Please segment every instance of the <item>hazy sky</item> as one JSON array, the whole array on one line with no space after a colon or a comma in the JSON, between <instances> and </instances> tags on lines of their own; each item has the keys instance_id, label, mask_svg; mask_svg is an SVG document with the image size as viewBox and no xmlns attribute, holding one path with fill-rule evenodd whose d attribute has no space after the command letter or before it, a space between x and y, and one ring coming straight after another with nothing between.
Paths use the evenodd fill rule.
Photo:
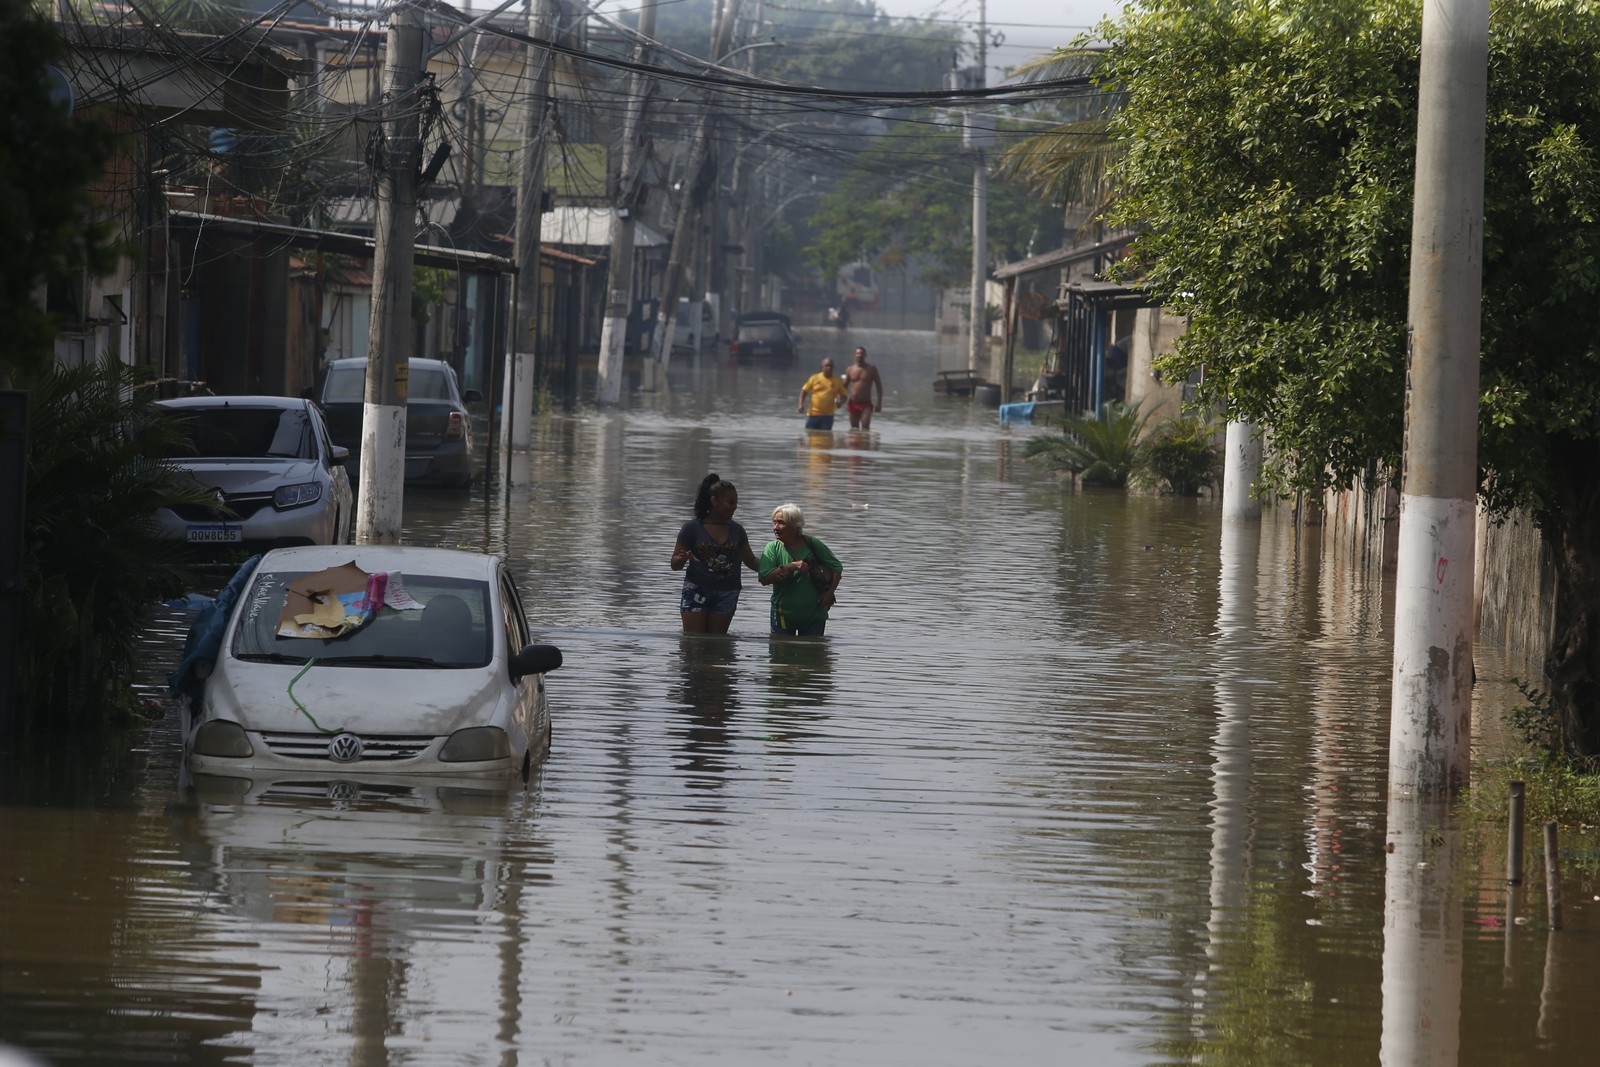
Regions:
<instances>
[{"instance_id":1,"label":"hazy sky","mask_svg":"<svg viewBox=\"0 0 1600 1067\"><path fill-rule=\"evenodd\" d=\"M999 68L1017 65L1028 57L1064 44L1108 15L1119 12L1124 5L1123 0L986 0L986 20L991 32L1003 34L1006 42L998 49L990 49L989 64L992 72ZM931 17L976 24L979 8L978 0L874 0L880 9L892 15L906 17Z\"/></svg>"}]
</instances>

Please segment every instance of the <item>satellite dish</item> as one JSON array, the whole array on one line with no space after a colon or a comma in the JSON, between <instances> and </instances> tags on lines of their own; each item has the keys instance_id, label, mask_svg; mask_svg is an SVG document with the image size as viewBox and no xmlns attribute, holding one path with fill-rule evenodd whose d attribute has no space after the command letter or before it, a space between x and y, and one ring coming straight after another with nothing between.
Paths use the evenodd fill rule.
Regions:
<instances>
[{"instance_id":1,"label":"satellite dish","mask_svg":"<svg viewBox=\"0 0 1600 1067\"><path fill-rule=\"evenodd\" d=\"M63 71L52 65L46 65L45 74L49 87L49 96L52 103L61 107L69 114L75 110L75 90L71 81Z\"/></svg>"}]
</instances>

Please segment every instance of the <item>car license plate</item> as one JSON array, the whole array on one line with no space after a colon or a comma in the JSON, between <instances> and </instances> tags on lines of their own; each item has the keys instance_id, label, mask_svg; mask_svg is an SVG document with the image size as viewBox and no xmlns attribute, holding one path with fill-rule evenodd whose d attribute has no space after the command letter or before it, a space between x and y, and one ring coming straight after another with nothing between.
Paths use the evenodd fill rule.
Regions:
<instances>
[{"instance_id":1,"label":"car license plate","mask_svg":"<svg viewBox=\"0 0 1600 1067\"><path fill-rule=\"evenodd\" d=\"M229 544L242 542L242 528L237 526L229 526L225 524L208 524L204 525L192 525L187 528L187 539L188 543L213 544Z\"/></svg>"}]
</instances>

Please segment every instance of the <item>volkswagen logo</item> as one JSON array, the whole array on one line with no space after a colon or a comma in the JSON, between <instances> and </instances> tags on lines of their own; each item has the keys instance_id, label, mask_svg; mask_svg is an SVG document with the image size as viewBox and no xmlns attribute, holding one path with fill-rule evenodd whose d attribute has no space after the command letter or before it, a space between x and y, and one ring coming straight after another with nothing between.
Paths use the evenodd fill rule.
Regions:
<instances>
[{"instance_id":1,"label":"volkswagen logo","mask_svg":"<svg viewBox=\"0 0 1600 1067\"><path fill-rule=\"evenodd\" d=\"M337 781L327 784L327 797L337 807L343 807L359 799L360 795L360 787L355 783L347 781Z\"/></svg>"},{"instance_id":2,"label":"volkswagen logo","mask_svg":"<svg viewBox=\"0 0 1600 1067\"><path fill-rule=\"evenodd\" d=\"M363 751L363 742L358 736L351 733L342 733L332 739L328 746L328 751L330 758L338 762L347 763L355 762L361 758Z\"/></svg>"},{"instance_id":3,"label":"volkswagen logo","mask_svg":"<svg viewBox=\"0 0 1600 1067\"><path fill-rule=\"evenodd\" d=\"M224 509L227 505L226 495L221 488L214 489L217 506Z\"/></svg>"}]
</instances>

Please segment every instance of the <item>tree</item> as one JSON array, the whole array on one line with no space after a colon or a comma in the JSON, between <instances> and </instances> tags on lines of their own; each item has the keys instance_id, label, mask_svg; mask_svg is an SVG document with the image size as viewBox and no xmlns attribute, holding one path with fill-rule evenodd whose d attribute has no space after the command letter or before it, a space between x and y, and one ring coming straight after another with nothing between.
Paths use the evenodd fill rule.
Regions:
<instances>
[{"instance_id":1,"label":"tree","mask_svg":"<svg viewBox=\"0 0 1600 1067\"><path fill-rule=\"evenodd\" d=\"M1291 5L1230 0L1146 0L1098 30L1110 44L1099 73L1102 86L1127 94L1111 128L1122 148L1110 221L1144 229L1122 271L1192 323L1161 370L1181 376L1204 366L1203 396L1268 429L1274 448L1270 466L1286 485L1311 490L1354 483L1373 469L1397 470L1402 447L1407 293L1421 8L1416 0L1321 0ZM1552 548L1557 592L1555 628L1546 668L1570 748L1600 754L1600 486L1591 473L1600 466L1600 50L1600 13L1581 0L1497 4L1491 21L1484 234L1484 286L1479 458L1483 499L1498 514L1525 507Z\"/></svg>"},{"instance_id":2,"label":"tree","mask_svg":"<svg viewBox=\"0 0 1600 1067\"><path fill-rule=\"evenodd\" d=\"M0 113L8 116L0 137L0 280L0 386L28 390L31 413L24 509L21 609L26 620L16 651L21 729L50 728L86 734L122 719L132 710L131 675L139 656L138 632L152 599L181 587L182 570L163 562L163 549L150 537L150 516L157 506L198 496L157 459L179 446L172 423L153 417L148 389L137 389L141 376L112 357L69 370L53 361L54 321L38 292L109 264L115 251L96 218L91 188L110 152L111 141L102 123L51 101L48 65L61 55L55 30L18 0L0 0Z\"/></svg>"},{"instance_id":3,"label":"tree","mask_svg":"<svg viewBox=\"0 0 1600 1067\"><path fill-rule=\"evenodd\" d=\"M811 221L817 235L808 252L824 277L831 278L838 267L865 254L888 266L911 260L926 264L927 280L936 285L960 285L971 278L972 156L961 148L961 132L929 123L909 123L877 140L854 163L849 174L825 198ZM1021 182L996 178L988 187L988 243L992 257L1002 261L1024 257L1030 248L1037 251L1059 246L1063 228L1060 210L1030 195Z\"/></svg>"}]
</instances>

